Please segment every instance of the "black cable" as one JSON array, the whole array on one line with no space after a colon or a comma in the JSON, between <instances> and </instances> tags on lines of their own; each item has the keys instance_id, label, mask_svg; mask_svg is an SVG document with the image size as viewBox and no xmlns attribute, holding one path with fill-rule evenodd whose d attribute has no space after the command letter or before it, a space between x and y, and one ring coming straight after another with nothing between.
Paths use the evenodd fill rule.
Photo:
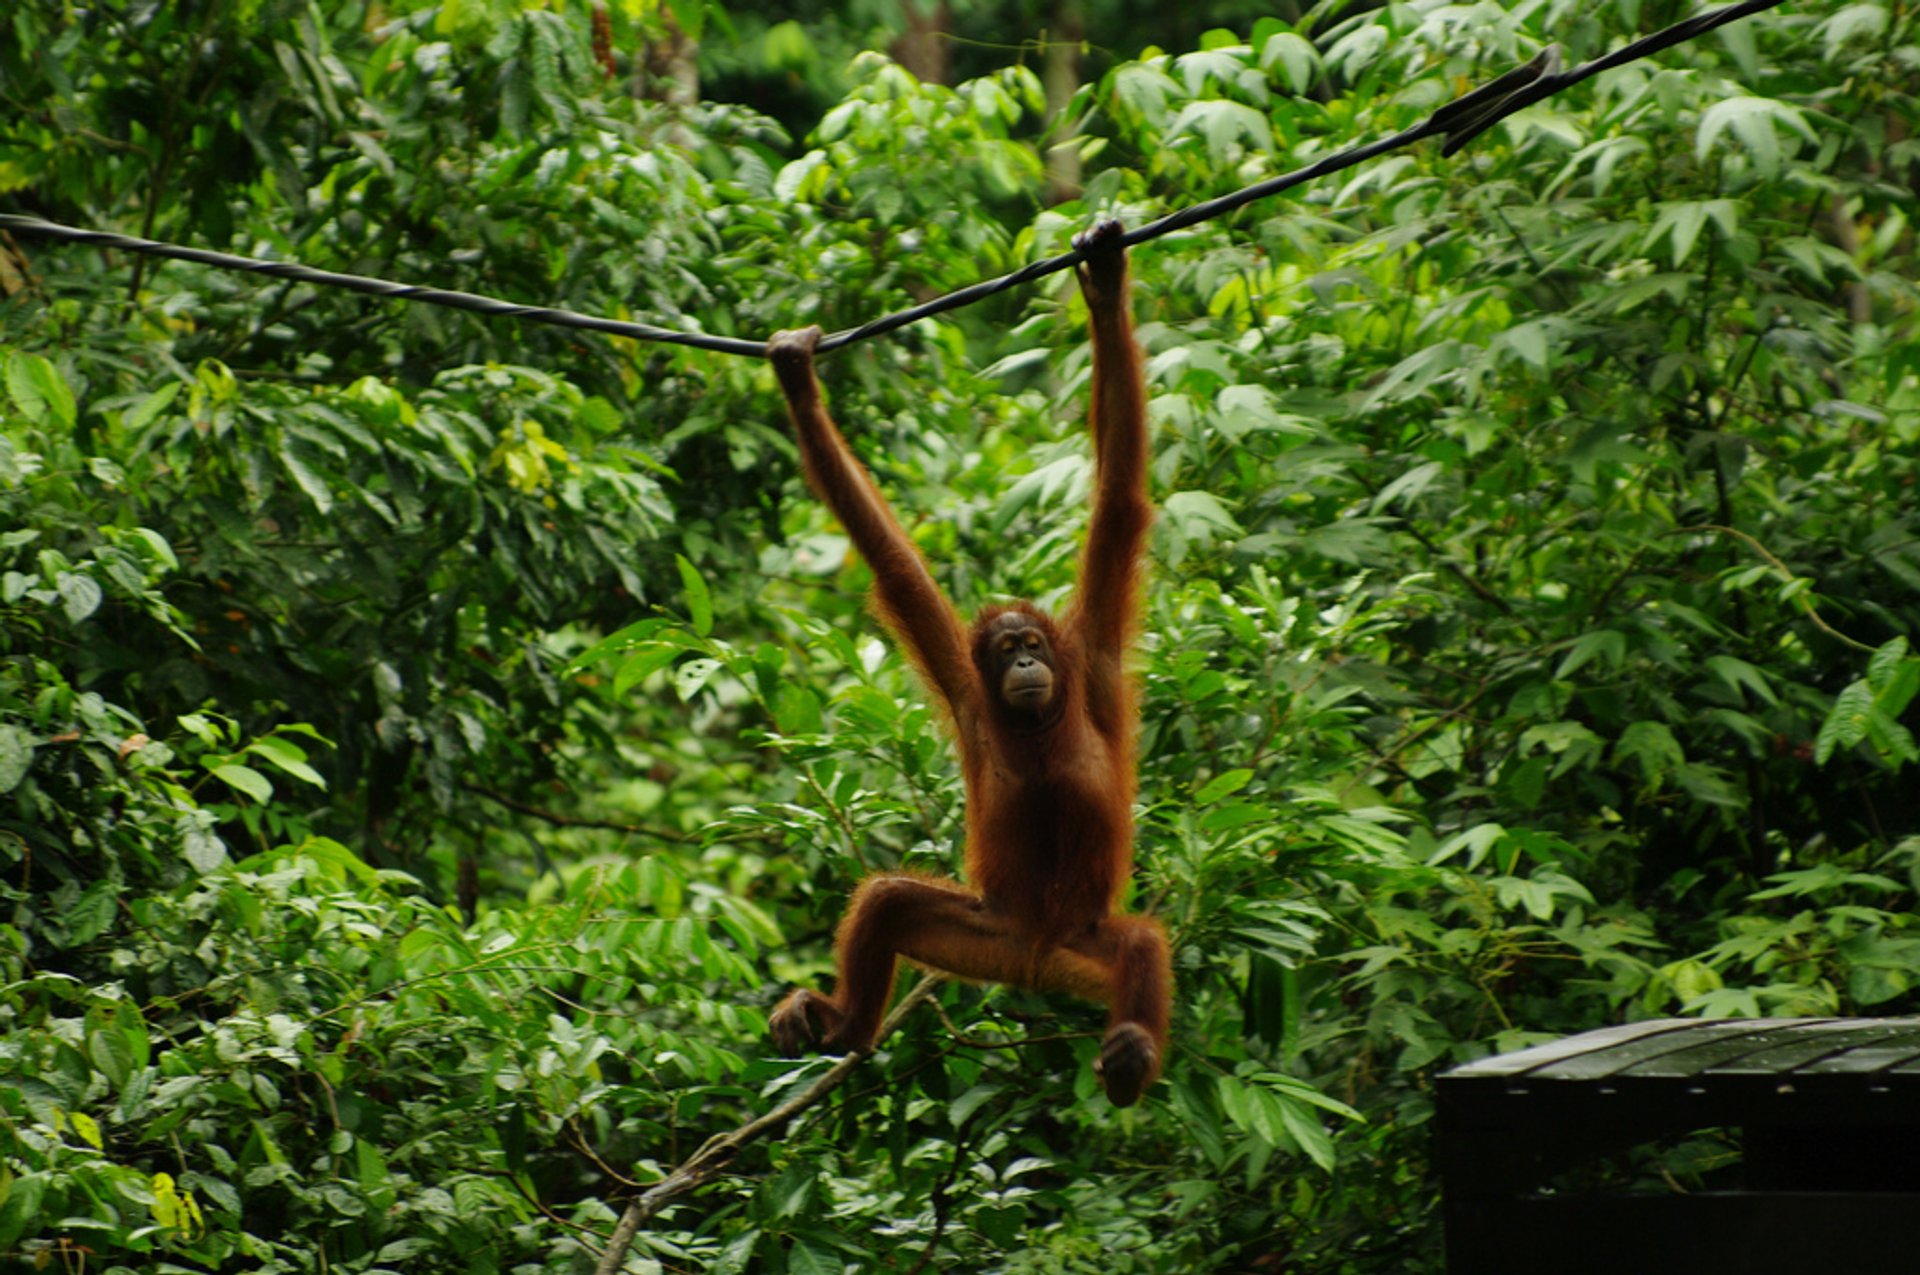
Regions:
<instances>
[{"instance_id":1,"label":"black cable","mask_svg":"<svg viewBox=\"0 0 1920 1275\"><path fill-rule=\"evenodd\" d=\"M1695 38L1714 29L1780 4L1783 0L1743 0L1739 3L1693 16L1562 74L1550 71L1530 83L1520 85L1500 102L1499 113L1487 119L1470 121L1473 126L1447 130L1450 134L1442 154L1450 155L1500 119L1586 78Z\"/></svg>"},{"instance_id":2,"label":"black cable","mask_svg":"<svg viewBox=\"0 0 1920 1275\"><path fill-rule=\"evenodd\" d=\"M385 297L421 302L493 316L516 317L557 326L599 331L646 341L687 345L732 354L764 356L764 342L681 332L652 325L608 319L557 308L522 305L467 292L396 283L372 277L328 271L290 262L275 262L105 232L81 229L22 215L0 213L0 228L44 237L130 251Z\"/></svg>"},{"instance_id":3,"label":"black cable","mask_svg":"<svg viewBox=\"0 0 1920 1275\"><path fill-rule=\"evenodd\" d=\"M1291 172L1191 206L1124 233L1120 244L1129 247L1222 215L1256 201L1433 136L1447 137L1442 153L1449 156L1505 117L1591 76L1692 39L1718 27L1775 6L1784 0L1744 0L1702 13L1562 73L1557 46L1549 44L1534 59L1436 110L1426 121L1389 137L1347 149ZM64 225L25 215L0 214L0 229L174 259L385 297L428 303L491 316L507 317L725 353L764 357L765 343L586 315L564 309L523 305L475 294L328 271L288 262L274 262ZM824 353L883 334L1072 267L1085 260L1086 252L1074 249L918 305L824 337L815 352Z\"/></svg>"}]
</instances>

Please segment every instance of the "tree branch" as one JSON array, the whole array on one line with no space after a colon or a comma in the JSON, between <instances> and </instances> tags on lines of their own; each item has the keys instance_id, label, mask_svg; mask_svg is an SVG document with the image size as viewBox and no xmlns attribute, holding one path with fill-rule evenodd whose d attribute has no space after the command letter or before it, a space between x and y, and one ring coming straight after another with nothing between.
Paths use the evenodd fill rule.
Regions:
<instances>
[{"instance_id":1,"label":"tree branch","mask_svg":"<svg viewBox=\"0 0 1920 1275\"><path fill-rule=\"evenodd\" d=\"M1744 543L1790 584L1808 578L1799 576L1784 562L1755 537L1737 528L1721 524L1705 523L1675 527L1664 534L1669 536L1703 532L1712 532L1737 538ZM1875 648L1856 640L1834 628L1822 617L1810 599L1803 592L1796 595L1794 599L1811 623L1831 637L1849 647L1862 652L1872 652Z\"/></svg>"},{"instance_id":2,"label":"tree branch","mask_svg":"<svg viewBox=\"0 0 1920 1275\"><path fill-rule=\"evenodd\" d=\"M686 834L668 828L633 824L587 817L571 816L532 805L490 788L471 783L462 783L458 786L463 790L485 798L508 809L543 821L557 827L569 827L632 833L678 843L688 841Z\"/></svg>"},{"instance_id":3,"label":"tree branch","mask_svg":"<svg viewBox=\"0 0 1920 1275\"><path fill-rule=\"evenodd\" d=\"M665 1178L634 1198L628 1205L613 1232L595 1270L596 1275L617 1275L640 1228L676 1199L719 1175L739 1150L773 1132L841 1086L873 1049L851 1051L804 1091L744 1125L711 1138ZM889 1036L915 1007L928 998L943 978L930 972L900 1001L882 1023L875 1043Z\"/></svg>"}]
</instances>

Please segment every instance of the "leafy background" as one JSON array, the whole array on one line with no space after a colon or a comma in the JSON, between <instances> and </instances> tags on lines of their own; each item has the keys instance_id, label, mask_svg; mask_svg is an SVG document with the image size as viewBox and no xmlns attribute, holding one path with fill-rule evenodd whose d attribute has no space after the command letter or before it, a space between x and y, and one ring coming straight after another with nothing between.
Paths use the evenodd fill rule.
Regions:
<instances>
[{"instance_id":1,"label":"leafy background","mask_svg":"<svg viewBox=\"0 0 1920 1275\"><path fill-rule=\"evenodd\" d=\"M1177 944L1178 1045L1165 1082L1135 1111L1107 1107L1088 1075L1099 1009L1008 990L947 986L838 1095L641 1233L631 1271L1419 1271L1439 1268L1429 1081L1448 1064L1596 1025L1658 1015L1892 1014L1920 1010L1920 800L1914 739L1920 617L1913 10L1877 0L1778 9L1531 107L1453 158L1412 150L1136 250L1137 309L1151 380L1156 500L1135 905L1164 917ZM590 1267L627 1195L819 1073L768 1050L764 1013L784 987L828 975L830 926L859 873L956 862L961 790L926 702L862 608L863 569L802 485L765 366L23 239L0 246L0 1253L57 1270L570 1272ZM0 41L0 207L84 225L755 339L781 326L846 326L1058 250L1096 214L1143 220L1404 127L1555 38L1579 61L1682 15L1670 5L1171 5L558 3L65 5L25 0ZM1059 276L826 362L834 405L960 603L1063 593L1083 519L1085 326ZM1710 1183L1739 1148L1709 1137L1619 1172Z\"/></svg>"}]
</instances>

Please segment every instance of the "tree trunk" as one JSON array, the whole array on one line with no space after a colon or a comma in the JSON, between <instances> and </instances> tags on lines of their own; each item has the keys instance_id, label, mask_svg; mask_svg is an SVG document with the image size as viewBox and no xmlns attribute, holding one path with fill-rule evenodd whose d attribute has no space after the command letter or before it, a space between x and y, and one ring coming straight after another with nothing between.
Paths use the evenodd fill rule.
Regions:
<instances>
[{"instance_id":1,"label":"tree trunk","mask_svg":"<svg viewBox=\"0 0 1920 1275\"><path fill-rule=\"evenodd\" d=\"M595 0L590 11L592 55L608 80L617 79L618 71L612 52L612 26L611 15L604 0Z\"/></svg>"},{"instance_id":2,"label":"tree trunk","mask_svg":"<svg viewBox=\"0 0 1920 1275\"><path fill-rule=\"evenodd\" d=\"M642 63L639 96L645 99L678 106L692 106L699 101L699 87L696 42L681 30L670 11L663 10L661 14L665 33L648 43Z\"/></svg>"},{"instance_id":3,"label":"tree trunk","mask_svg":"<svg viewBox=\"0 0 1920 1275\"><path fill-rule=\"evenodd\" d=\"M1861 244L1858 228L1849 210L1844 196L1836 195L1829 201L1828 220L1836 245L1851 258L1858 260ZM1864 282L1851 280L1842 285L1842 296L1851 322L1857 325L1870 322L1872 318L1871 296Z\"/></svg>"},{"instance_id":4,"label":"tree trunk","mask_svg":"<svg viewBox=\"0 0 1920 1275\"><path fill-rule=\"evenodd\" d=\"M1075 128L1064 113L1080 85L1081 53L1085 31L1083 0L1054 0L1051 28L1045 40L1042 78L1053 137L1046 161L1049 203L1058 204L1080 196L1082 172Z\"/></svg>"},{"instance_id":5,"label":"tree trunk","mask_svg":"<svg viewBox=\"0 0 1920 1275\"><path fill-rule=\"evenodd\" d=\"M923 9L924 0L902 0L901 7L908 29L891 44L890 55L923 83L947 84L949 71L948 58L951 15L947 0L934 0L929 9Z\"/></svg>"}]
</instances>

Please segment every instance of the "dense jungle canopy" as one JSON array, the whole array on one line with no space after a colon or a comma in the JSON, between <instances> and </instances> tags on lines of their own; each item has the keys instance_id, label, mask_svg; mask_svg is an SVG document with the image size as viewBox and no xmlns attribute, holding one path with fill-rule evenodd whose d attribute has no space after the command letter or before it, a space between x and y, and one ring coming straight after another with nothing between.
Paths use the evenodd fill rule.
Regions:
<instances>
[{"instance_id":1,"label":"dense jungle canopy","mask_svg":"<svg viewBox=\"0 0 1920 1275\"><path fill-rule=\"evenodd\" d=\"M1178 982L1167 1076L1132 1110L1109 1106L1089 1070L1103 1011L1034 992L946 983L827 1097L647 1220L618 1257L629 1272L1437 1272L1432 1077L1449 1065L1593 1026L1656 1017L1920 1012L1920 340L1914 211L1920 184L1920 21L1910 0L1809 0L1774 9L1530 105L1449 158L1428 142L1138 247L1132 257L1151 402L1153 501L1132 906L1166 922ZM629 1199L833 1065L774 1051L765 1016L784 989L830 978L832 929L853 883L874 869L957 870L961 781L938 715L863 603L868 572L805 484L766 362L414 305L16 234L0 247L0 1266L86 1272L579 1272L595 1269ZM884 0L785 6L693 0L18 2L0 20L0 212L753 340L811 322L842 329L1057 252L1101 215L1136 224L1402 129L1555 41L1578 63L1689 14L1671 2ZM1087 311L1064 273L822 360L833 408L959 607L1066 593L1087 517ZM1712 1130L1606 1167L1621 1184L1711 1185L1740 1147Z\"/></svg>"}]
</instances>

